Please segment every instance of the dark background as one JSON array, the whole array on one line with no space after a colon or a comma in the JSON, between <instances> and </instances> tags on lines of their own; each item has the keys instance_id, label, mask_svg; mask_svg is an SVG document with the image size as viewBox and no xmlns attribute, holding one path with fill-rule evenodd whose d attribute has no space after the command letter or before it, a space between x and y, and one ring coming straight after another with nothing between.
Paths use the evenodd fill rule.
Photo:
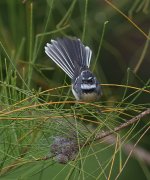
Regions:
<instances>
[{"instance_id":1,"label":"dark background","mask_svg":"<svg viewBox=\"0 0 150 180\"><path fill-rule=\"evenodd\" d=\"M51 88L60 86L64 84L70 84L70 79L48 58L44 52L44 47L47 42L58 37L69 36L75 36L81 39L85 45L89 46L93 51L91 67L102 84L125 84L141 88L148 84L150 77L150 52L149 45L144 54L144 48L147 38L134 26L118 12L107 3L101 0L90 1L53 0L34 0L32 1L28 0L24 1L20 0L0 0L0 41L6 51L6 53L2 47L0 52L3 81L7 78L6 68L5 66L4 59L10 57L18 71L27 83L29 88L38 91L39 89L44 90ZM137 0L132 1L128 0L118 0L116 1L111 1L119 10L125 14L148 35L150 27L150 0L140 2ZM149 167L142 166L142 164L135 160L131 159L126 167L121 179L130 179L134 178L144 180L149 174ZM106 106L111 101L115 102L121 100L123 95L124 89L109 85L103 87L103 95L102 100L106 102ZM149 93L143 93L133 102L136 104L145 104L145 108L149 105L150 97ZM149 142L149 135L147 134L142 140L141 145L148 150L150 149ZM106 25L100 53L96 61L99 45L101 40L104 23L108 21ZM17 86L22 88L22 82L19 76L17 79ZM140 60L143 53L142 62L135 73L135 69ZM62 168L61 165L57 168L53 167L55 171ZM133 90L128 90L127 95L131 94ZM131 101L132 97L127 100L127 103ZM139 129L140 129L144 123L139 125ZM87 1L87 13L85 9ZM49 175L48 169L45 174ZM27 78L30 73L30 80ZM82 34L85 29L85 35ZM96 62L96 66L94 67L94 62ZM147 169L144 172L143 168Z\"/></svg>"}]
</instances>

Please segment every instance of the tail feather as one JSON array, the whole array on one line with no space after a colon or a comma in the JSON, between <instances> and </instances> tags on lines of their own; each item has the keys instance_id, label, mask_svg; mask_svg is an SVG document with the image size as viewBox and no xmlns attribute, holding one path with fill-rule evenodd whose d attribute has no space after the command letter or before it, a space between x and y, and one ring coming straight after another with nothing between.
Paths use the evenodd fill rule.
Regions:
<instances>
[{"instance_id":1,"label":"tail feather","mask_svg":"<svg viewBox=\"0 0 150 180\"><path fill-rule=\"evenodd\" d=\"M71 39L65 38L61 39L59 38L56 40L51 40L51 44L47 43L47 46L45 46L45 51L48 56L71 78L71 80L74 76L75 68L76 68L76 64L80 67L88 67L89 69L92 52L89 47L83 45L80 39Z\"/></svg>"},{"instance_id":2,"label":"tail feather","mask_svg":"<svg viewBox=\"0 0 150 180\"><path fill-rule=\"evenodd\" d=\"M55 47L48 43L47 42L47 47L45 47L45 51L48 56L53 60L54 60L55 63L66 72L67 75L68 73L68 76L72 76L73 71L70 70L66 64L67 63L64 63L66 59L62 55Z\"/></svg>"}]
</instances>

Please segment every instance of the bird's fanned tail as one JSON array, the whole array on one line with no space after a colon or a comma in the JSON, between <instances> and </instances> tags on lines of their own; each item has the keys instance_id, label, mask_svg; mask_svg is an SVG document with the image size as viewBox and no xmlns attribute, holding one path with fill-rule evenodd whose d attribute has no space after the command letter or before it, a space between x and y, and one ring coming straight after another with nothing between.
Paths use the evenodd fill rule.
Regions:
<instances>
[{"instance_id":1,"label":"bird's fanned tail","mask_svg":"<svg viewBox=\"0 0 150 180\"><path fill-rule=\"evenodd\" d=\"M75 39L63 38L59 38L56 40L51 40L51 43L47 43L47 44L45 47L45 51L48 56L67 74L71 79L73 79L76 66L76 64L80 67L88 67L89 69L92 52L91 50L88 46L84 46L80 40L80 39L73 38Z\"/></svg>"}]
</instances>

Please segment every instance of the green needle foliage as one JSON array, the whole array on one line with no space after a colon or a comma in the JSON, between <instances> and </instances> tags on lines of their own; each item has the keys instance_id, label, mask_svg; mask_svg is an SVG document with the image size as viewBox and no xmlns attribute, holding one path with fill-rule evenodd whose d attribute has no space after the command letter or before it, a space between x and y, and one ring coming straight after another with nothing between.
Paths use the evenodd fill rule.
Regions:
<instances>
[{"instance_id":1,"label":"green needle foliage","mask_svg":"<svg viewBox=\"0 0 150 180\"><path fill-rule=\"evenodd\" d=\"M148 36L150 11L149 10L149 0L145 1L141 3L137 0L133 2L124 0L122 1L116 1L114 5L124 14L129 15L132 19L132 23L105 1L92 1L88 0L80 1L74 0L70 1L46 0L48 1L32 0L1 0L0 5L0 120L0 179L37 179L41 180L56 179L98 179L96 180L111 179L149 179L150 155L149 148L150 144L148 135L150 115L138 119L131 125L116 131L115 128L120 126L150 108L150 76L149 69L150 65L149 60L149 40ZM76 102L70 90L70 79L44 54L44 47L46 43L55 38L64 36L75 36L79 38L93 50L92 63L91 68L94 72L102 84L103 96L99 102L92 103ZM140 32L146 32L147 38ZM111 132L106 138L104 134ZM139 31L138 27L143 31Z\"/></svg>"}]
</instances>

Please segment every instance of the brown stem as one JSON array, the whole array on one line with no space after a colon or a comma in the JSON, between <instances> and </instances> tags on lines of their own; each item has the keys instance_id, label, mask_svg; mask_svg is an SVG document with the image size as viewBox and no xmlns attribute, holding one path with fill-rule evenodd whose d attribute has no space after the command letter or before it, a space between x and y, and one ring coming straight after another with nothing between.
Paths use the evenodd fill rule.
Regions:
<instances>
[{"instance_id":1,"label":"brown stem","mask_svg":"<svg viewBox=\"0 0 150 180\"><path fill-rule=\"evenodd\" d=\"M149 114L150 114L150 108L148 108L148 109L144 111L136 116L129 120L117 127L116 127L112 130L107 131L100 133L97 134L95 138L95 140L99 140L103 138L113 134L115 132L117 132L135 123L145 116Z\"/></svg>"}]
</instances>

